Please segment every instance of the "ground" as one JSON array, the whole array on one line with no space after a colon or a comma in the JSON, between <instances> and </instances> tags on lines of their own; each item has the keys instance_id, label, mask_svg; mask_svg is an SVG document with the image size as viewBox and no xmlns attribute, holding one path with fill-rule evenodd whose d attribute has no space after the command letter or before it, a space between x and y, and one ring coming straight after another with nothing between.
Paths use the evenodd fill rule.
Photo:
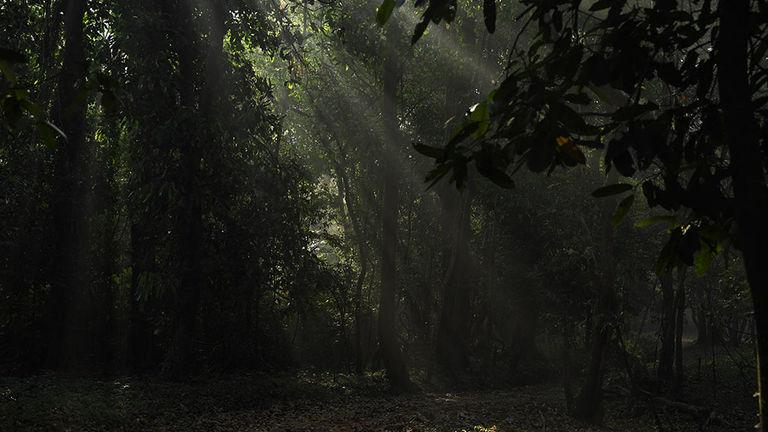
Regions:
<instances>
[{"instance_id":1,"label":"ground","mask_svg":"<svg viewBox=\"0 0 768 432\"><path fill-rule=\"evenodd\" d=\"M358 377L340 374L322 374L303 372L291 375L259 374L241 374L199 379L189 384L172 384L152 378L130 377L99 380L48 375L20 378L0 378L0 431L370 431L470 431L474 432L573 431L724 431L749 430L754 419L748 388L749 382L736 382L736 369L730 368L711 379L704 366L709 364L690 356L691 365L686 400L715 409L715 414L707 425L700 427L707 419L697 420L666 405L609 394L603 426L597 427L580 424L565 414L562 387L556 382L498 390L479 390L451 393L423 391L419 393L396 396L388 393L381 375ZM717 391L704 393L699 389L710 388L714 381Z\"/></svg>"}]
</instances>

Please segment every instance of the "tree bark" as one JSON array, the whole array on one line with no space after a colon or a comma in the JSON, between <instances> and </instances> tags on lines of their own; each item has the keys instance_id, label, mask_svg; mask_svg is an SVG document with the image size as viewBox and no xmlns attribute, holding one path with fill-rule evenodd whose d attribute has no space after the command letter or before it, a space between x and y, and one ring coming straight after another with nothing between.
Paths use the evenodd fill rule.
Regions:
<instances>
[{"instance_id":1,"label":"tree bark","mask_svg":"<svg viewBox=\"0 0 768 432\"><path fill-rule=\"evenodd\" d=\"M469 367L470 312L470 295L469 280L470 268L469 239L471 231L470 224L470 199L468 190L457 191L452 185L446 185L446 189L441 196L444 231L448 241L449 260L446 277L443 284L441 308L436 344L436 358L439 364L452 374L460 373Z\"/></svg>"},{"instance_id":2,"label":"tree bark","mask_svg":"<svg viewBox=\"0 0 768 432\"><path fill-rule=\"evenodd\" d=\"M675 330L674 339L674 357L675 373L673 383L674 391L680 391L684 378L683 355L683 344L682 339L683 335L686 303L685 280L686 269L682 267L678 269L678 284L675 295L675 322L674 326Z\"/></svg>"},{"instance_id":3,"label":"tree bark","mask_svg":"<svg viewBox=\"0 0 768 432\"><path fill-rule=\"evenodd\" d=\"M606 293L598 301L596 312L597 317L592 340L590 356L590 362L587 369L587 378L578 395L575 399L573 409L571 413L574 418L593 424L598 424L602 421L603 413L602 407L603 391L602 387L603 381L605 352L611 335L610 324L610 316L615 308L612 297Z\"/></svg>"},{"instance_id":4,"label":"tree bark","mask_svg":"<svg viewBox=\"0 0 768 432\"><path fill-rule=\"evenodd\" d=\"M674 360L675 309L674 300L673 276L671 269L660 276L660 282L662 294L662 300L661 323L660 336L661 348L659 354L659 361L657 371L657 377L664 382L671 382Z\"/></svg>"},{"instance_id":5,"label":"tree bark","mask_svg":"<svg viewBox=\"0 0 768 432\"><path fill-rule=\"evenodd\" d=\"M202 194L200 189L201 173L202 143L195 123L197 74L195 66L198 38L193 27L192 3L186 0L180 0L169 10L167 5L163 5L165 17L168 21L173 47L178 58L177 80L180 99L180 119L177 134L180 143L181 163L180 187L182 198L176 217L179 253L179 268L180 278L176 293L176 326L172 342L163 367L163 374L166 378L174 380L185 380L193 371L194 356L200 293L203 281L202 260L202 250L203 234L201 200Z\"/></svg>"},{"instance_id":6,"label":"tree bark","mask_svg":"<svg viewBox=\"0 0 768 432\"><path fill-rule=\"evenodd\" d=\"M768 218L768 200L763 159L757 134L748 75L748 46L750 35L750 2L745 0L718 1L718 11L720 18L720 30L716 45L716 60L720 100L724 117L725 132L731 159L735 200L735 209L744 263L752 297L756 329L760 430L768 430L768 423L765 418L768 410L765 393L768 389L768 268L765 264L768 260L768 225L764 223Z\"/></svg>"},{"instance_id":7,"label":"tree bark","mask_svg":"<svg viewBox=\"0 0 768 432\"><path fill-rule=\"evenodd\" d=\"M47 318L48 336L47 364L52 368L79 369L87 366L91 348L89 330L90 303L87 294L90 279L88 261L88 175L87 171L88 153L85 144L85 118L88 99L86 92L87 63L85 50L84 19L87 4L86 0L69 0L66 6L64 17L64 37L65 45L58 85L58 96L53 108L53 118L67 136L58 140L54 175L53 222L55 230L53 272Z\"/></svg>"},{"instance_id":8,"label":"tree bark","mask_svg":"<svg viewBox=\"0 0 768 432\"><path fill-rule=\"evenodd\" d=\"M364 344L364 331L363 290L369 267L369 252L365 242L362 224L356 203L357 201L352 193L352 189L347 173L348 169L345 155L341 154L343 149L339 149L339 156L343 159L335 165L339 185L338 186L342 192L353 235L357 244L358 256L360 263L360 271L355 283L354 300L354 324L355 328L354 341L355 363L355 372L360 375L365 371L366 359Z\"/></svg>"},{"instance_id":9,"label":"tree bark","mask_svg":"<svg viewBox=\"0 0 768 432\"><path fill-rule=\"evenodd\" d=\"M142 228L143 223L135 220L130 229L131 253L131 283L130 290L127 344L127 362L130 370L136 372L146 371L154 362L152 355L152 335L147 317L146 281L142 285L142 280L148 273L151 259L148 240ZM139 218L135 214L133 218Z\"/></svg>"},{"instance_id":10,"label":"tree bark","mask_svg":"<svg viewBox=\"0 0 768 432\"><path fill-rule=\"evenodd\" d=\"M616 295L614 287L616 276L616 262L614 258L615 251L613 239L614 233L608 216L614 212L615 200L608 200L602 202L602 223L599 238L593 239L597 246L597 260L595 264L596 270L597 287L593 334L591 342L590 362L588 367L586 380L575 400L571 415L580 420L594 424L602 423L603 411L602 405L603 395L602 387L605 368L606 349L612 336L616 310ZM610 173L606 180L610 182L613 177Z\"/></svg>"},{"instance_id":11,"label":"tree bark","mask_svg":"<svg viewBox=\"0 0 768 432\"><path fill-rule=\"evenodd\" d=\"M384 139L382 151L383 186L382 199L381 279L379 317L379 336L381 352L390 385L395 392L409 391L413 386L401 351L396 322L396 301L398 297L397 270L396 265L399 198L399 180L397 174L397 154L400 141L399 124L396 113L397 89L401 81L403 72L398 55L391 41L392 33L388 32L385 44L385 56L383 74L382 120L384 131Z\"/></svg>"}]
</instances>

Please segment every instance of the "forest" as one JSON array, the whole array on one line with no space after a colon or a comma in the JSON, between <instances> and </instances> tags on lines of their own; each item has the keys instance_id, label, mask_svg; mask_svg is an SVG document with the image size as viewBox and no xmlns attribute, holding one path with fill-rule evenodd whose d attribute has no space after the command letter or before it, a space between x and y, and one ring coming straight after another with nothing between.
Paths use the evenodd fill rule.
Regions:
<instances>
[{"instance_id":1,"label":"forest","mask_svg":"<svg viewBox=\"0 0 768 432\"><path fill-rule=\"evenodd\" d=\"M0 431L436 431L479 432L588 431L768 431L768 233L768 0L0 0Z\"/></svg>"}]
</instances>

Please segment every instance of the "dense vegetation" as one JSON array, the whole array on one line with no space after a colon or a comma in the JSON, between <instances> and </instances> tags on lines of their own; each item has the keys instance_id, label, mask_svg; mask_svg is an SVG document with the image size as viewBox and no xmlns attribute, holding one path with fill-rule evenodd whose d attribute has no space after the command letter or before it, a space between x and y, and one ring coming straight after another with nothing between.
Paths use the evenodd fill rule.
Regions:
<instances>
[{"instance_id":1,"label":"dense vegetation","mask_svg":"<svg viewBox=\"0 0 768 432\"><path fill-rule=\"evenodd\" d=\"M765 1L587 0L507 1L403 0L0 0L0 428L11 430L450 430L572 430L603 424L625 430L728 430L751 427L766 414L766 398L750 399L768 386L768 109L768 5Z\"/></svg>"}]
</instances>

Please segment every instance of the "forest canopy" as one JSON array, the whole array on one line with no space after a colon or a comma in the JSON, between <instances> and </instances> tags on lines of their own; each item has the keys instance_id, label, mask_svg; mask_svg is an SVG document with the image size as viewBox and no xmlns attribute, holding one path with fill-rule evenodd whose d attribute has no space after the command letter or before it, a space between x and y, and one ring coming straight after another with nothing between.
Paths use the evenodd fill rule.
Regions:
<instances>
[{"instance_id":1,"label":"forest canopy","mask_svg":"<svg viewBox=\"0 0 768 432\"><path fill-rule=\"evenodd\" d=\"M768 110L768 5L765 1L661 0L382 0L0 0L0 418L0 430L165 430L164 420L139 402L154 392L178 425L193 415L173 408L172 398L214 404L199 416L246 409L257 417L222 430L304 430L294 423L311 409L266 421L263 408L306 398L350 410L360 400L322 399L335 392L363 398L373 406L401 397L410 420L402 424L371 411L364 426L347 418L308 418L309 430L539 430L551 421L559 431L599 425L628 430L732 430L766 424L768 376ZM95 404L90 427L62 408L104 390L102 378L135 382L126 411ZM202 380L220 403L182 387ZM528 402L546 409L546 419L529 421ZM460 403L454 411L433 407L437 403Z\"/></svg>"}]
</instances>

